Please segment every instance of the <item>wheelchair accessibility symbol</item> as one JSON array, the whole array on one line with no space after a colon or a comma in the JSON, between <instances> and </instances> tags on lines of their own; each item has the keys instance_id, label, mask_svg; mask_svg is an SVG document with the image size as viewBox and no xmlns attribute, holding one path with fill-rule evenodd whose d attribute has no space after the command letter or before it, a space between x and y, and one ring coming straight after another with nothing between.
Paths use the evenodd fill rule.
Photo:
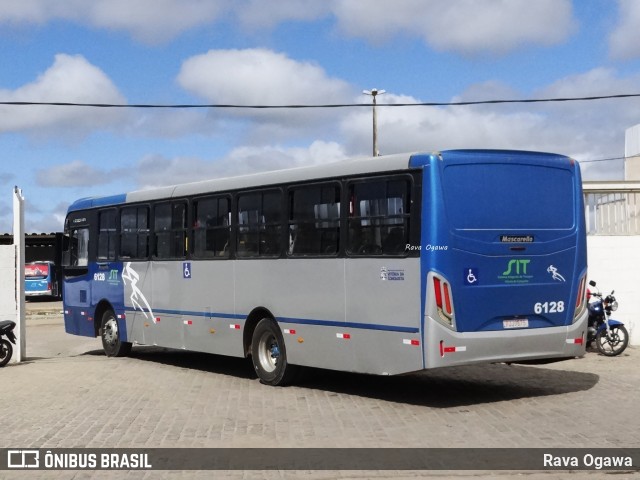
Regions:
<instances>
[{"instance_id":1,"label":"wheelchair accessibility symbol","mask_svg":"<svg viewBox=\"0 0 640 480\"><path fill-rule=\"evenodd\" d=\"M187 279L191 278L191 263L189 262L183 262L183 278Z\"/></svg>"},{"instance_id":2,"label":"wheelchair accessibility symbol","mask_svg":"<svg viewBox=\"0 0 640 480\"><path fill-rule=\"evenodd\" d=\"M464 271L464 281L465 285L473 285L478 283L479 279L479 275L478 268L465 268Z\"/></svg>"}]
</instances>

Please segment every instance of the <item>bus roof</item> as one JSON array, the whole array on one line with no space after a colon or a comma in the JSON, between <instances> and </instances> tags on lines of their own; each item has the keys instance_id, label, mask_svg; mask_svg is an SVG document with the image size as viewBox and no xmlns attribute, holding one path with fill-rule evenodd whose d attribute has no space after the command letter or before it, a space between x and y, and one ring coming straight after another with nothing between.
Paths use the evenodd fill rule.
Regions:
<instances>
[{"instance_id":1,"label":"bus roof","mask_svg":"<svg viewBox=\"0 0 640 480\"><path fill-rule=\"evenodd\" d=\"M219 191L230 191L239 189L282 184L312 179L319 179L352 175L362 173L371 173L404 170L410 168L410 159L412 154L405 153L376 157L364 157L333 162L320 165L307 166L221 178L209 179L195 182L135 191L124 194L109 196L84 198L76 201L69 207L69 212L90 208L127 203L148 201L157 199L189 196Z\"/></svg>"},{"instance_id":2,"label":"bus roof","mask_svg":"<svg viewBox=\"0 0 640 480\"><path fill-rule=\"evenodd\" d=\"M307 180L333 178L368 173L374 173L418 169L429 163L435 156L458 163L462 160L481 157L485 159L499 157L503 160L530 156L545 157L551 162L567 158L560 155L535 152L496 150L450 150L441 152L425 153L408 153L388 155L376 157L363 157L338 161L319 165L307 166L221 178L212 179L176 185L166 186L109 196L81 198L70 205L68 212L98 207L171 198L177 198L221 191L231 191L240 189L290 183Z\"/></svg>"}]
</instances>

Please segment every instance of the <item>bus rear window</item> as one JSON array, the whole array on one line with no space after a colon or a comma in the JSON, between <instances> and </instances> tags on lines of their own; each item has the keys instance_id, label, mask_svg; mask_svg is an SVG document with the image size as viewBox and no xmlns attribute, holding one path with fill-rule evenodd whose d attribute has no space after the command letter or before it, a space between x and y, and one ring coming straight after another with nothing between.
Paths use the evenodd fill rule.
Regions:
<instances>
[{"instance_id":1,"label":"bus rear window","mask_svg":"<svg viewBox=\"0 0 640 480\"><path fill-rule=\"evenodd\" d=\"M41 279L49 277L49 263L32 263L25 265L25 278L32 279Z\"/></svg>"},{"instance_id":2,"label":"bus rear window","mask_svg":"<svg viewBox=\"0 0 640 480\"><path fill-rule=\"evenodd\" d=\"M474 164L451 165L445 168L443 186L448 220L451 227L457 230L538 229L572 229L575 222L575 193L572 174L569 170L551 167L517 164L495 164L480 163Z\"/></svg>"}]
</instances>

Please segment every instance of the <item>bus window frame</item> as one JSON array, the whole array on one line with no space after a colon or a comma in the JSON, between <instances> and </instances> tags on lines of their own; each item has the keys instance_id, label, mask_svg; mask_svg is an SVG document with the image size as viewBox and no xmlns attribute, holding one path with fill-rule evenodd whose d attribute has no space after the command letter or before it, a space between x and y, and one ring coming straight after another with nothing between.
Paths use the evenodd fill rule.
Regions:
<instances>
[{"instance_id":1,"label":"bus window frame","mask_svg":"<svg viewBox=\"0 0 640 480\"><path fill-rule=\"evenodd\" d=\"M100 262L115 262L119 255L120 237L119 231L120 209L113 207L105 208L98 209L96 217L97 219L97 225L95 255L95 261ZM107 213L112 211L114 215L113 224L114 229L113 232L113 239L107 233L108 245L113 241L113 255L109 257L109 246L107 246L107 257L104 258L100 257L100 244L101 232L108 232L111 230L102 230L100 222L103 214Z\"/></svg>"},{"instance_id":2,"label":"bus window frame","mask_svg":"<svg viewBox=\"0 0 640 480\"><path fill-rule=\"evenodd\" d=\"M189 250L187 254L191 258L199 260L228 260L233 258L234 249L234 245L232 236L234 227L233 216L234 218L234 194L231 192L213 192L196 196L189 199L189 219L188 223L192 226L188 228L189 238ZM223 198L227 200L228 204L228 225L224 226L217 226L210 228L197 227L195 224L197 220L196 213L196 207L198 203L204 200L215 200L219 202ZM210 230L215 231L221 231L226 228L228 232L227 241L226 254L220 255L198 255L196 252L196 240L195 236L196 232L200 228L206 232ZM216 208L220 207L218 202Z\"/></svg>"},{"instance_id":3,"label":"bus window frame","mask_svg":"<svg viewBox=\"0 0 640 480\"><path fill-rule=\"evenodd\" d=\"M409 213L403 213L401 217L406 224L407 232L405 236L406 244L420 246L421 213L420 202L415 200L422 198L419 179L415 178L415 174L404 172L388 172L384 175L371 175L364 177L355 177L345 179L343 191L344 197L344 241L343 245L345 258L403 258L419 256L419 249L404 249L397 253L384 253L381 246L381 253L358 253L350 251L350 223L355 217L355 204L354 208L354 215L350 214L352 185L373 182L389 182L403 180L407 182L406 194L408 194L407 205L409 209Z\"/></svg>"},{"instance_id":4,"label":"bus window frame","mask_svg":"<svg viewBox=\"0 0 640 480\"><path fill-rule=\"evenodd\" d=\"M149 255L152 260L162 261L181 260L185 260L190 257L189 253L190 243L189 236L190 230L189 225L191 216L189 199L185 198L170 198L157 201L152 204L151 213L151 219L150 232L151 242ZM182 240L181 247L182 255L158 256L157 251L156 211L159 206L170 205L170 226L168 230L169 238L169 247L170 251L175 240L174 234L180 230L173 227L174 213L174 207L181 204L184 206L184 218L182 230Z\"/></svg>"},{"instance_id":5,"label":"bus window frame","mask_svg":"<svg viewBox=\"0 0 640 480\"><path fill-rule=\"evenodd\" d=\"M261 188L253 188L245 190L239 190L234 193L234 197L232 214L233 252L233 258L240 260L271 259L278 259L285 258L285 219L287 214L286 201L286 188L281 185L268 186ZM280 231L273 236L278 239L278 252L269 255L260 253L260 235L258 231L258 249L256 254L252 255L239 255L240 229L246 224L240 224L239 219L240 209L240 197L261 194L260 204L261 214L264 210L264 195L268 193L279 193L279 206L280 218L278 222L255 223L260 227L264 228L278 226ZM251 225L250 223L245 225Z\"/></svg>"},{"instance_id":6,"label":"bus window frame","mask_svg":"<svg viewBox=\"0 0 640 480\"><path fill-rule=\"evenodd\" d=\"M324 180L320 179L317 181L298 183L287 186L284 200L286 204L286 208L284 222L284 232L285 236L284 251L284 256L289 259L317 259L336 258L342 256L344 251L343 236L344 224L343 217L345 206L343 194L346 182L333 179ZM291 208L290 195L297 190L304 190L305 188L326 187L333 187L338 188L338 202L339 214L337 218L338 227L337 238L338 245L335 253L323 254L313 253L309 254L299 253L290 253L289 236L290 228L293 220ZM300 222L294 222L299 224Z\"/></svg>"},{"instance_id":7,"label":"bus window frame","mask_svg":"<svg viewBox=\"0 0 640 480\"><path fill-rule=\"evenodd\" d=\"M151 225L152 215L152 206L148 203L133 203L129 204L119 205L117 217L117 253L116 258L120 261L124 261L128 262L133 261L148 261L151 257L151 243L152 229ZM146 229L147 241L147 256L122 256L122 237L123 233L122 224L122 212L129 209L134 209L137 217L139 208L146 208L147 218L147 225ZM140 229L138 228L135 234L136 236L136 250L138 247Z\"/></svg>"}]
</instances>

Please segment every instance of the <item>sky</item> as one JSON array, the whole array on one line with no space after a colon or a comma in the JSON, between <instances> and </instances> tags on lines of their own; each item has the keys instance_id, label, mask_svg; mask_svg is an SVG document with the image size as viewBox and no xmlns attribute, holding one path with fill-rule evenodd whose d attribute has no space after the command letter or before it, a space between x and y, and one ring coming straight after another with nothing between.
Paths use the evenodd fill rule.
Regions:
<instances>
[{"instance_id":1,"label":"sky","mask_svg":"<svg viewBox=\"0 0 640 480\"><path fill-rule=\"evenodd\" d=\"M393 104L597 96L640 93L640 0L90 0L1 0L0 5L0 102L50 102L130 104L282 105L367 104L363 107L298 109L249 109L215 108L163 109L0 105L0 232L12 232L12 194L14 186L20 187L26 200L25 228L28 233L61 231L68 206L76 199L225 176L328 162L372 154L372 99L363 90L386 90L378 98L378 148L381 154L461 148L491 148L547 151L570 155L581 162L584 180L622 180L625 129L640 123L640 98L548 103L518 103L463 106L384 106Z\"/></svg>"}]
</instances>

